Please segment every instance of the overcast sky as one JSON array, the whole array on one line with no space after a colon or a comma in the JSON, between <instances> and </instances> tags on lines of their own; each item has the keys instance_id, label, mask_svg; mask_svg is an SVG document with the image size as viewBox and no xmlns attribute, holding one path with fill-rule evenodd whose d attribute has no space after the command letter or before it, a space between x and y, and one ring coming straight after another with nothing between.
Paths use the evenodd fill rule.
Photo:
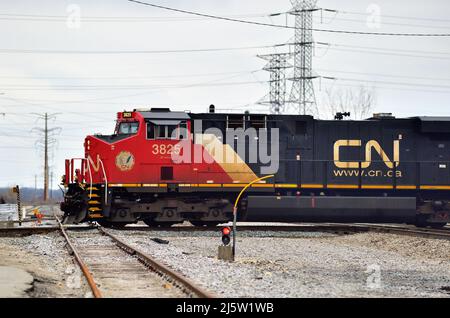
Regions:
<instances>
[{"instance_id":1,"label":"overcast sky","mask_svg":"<svg viewBox=\"0 0 450 318\"><path fill-rule=\"evenodd\" d=\"M140 51L225 48L237 48L281 44L289 41L293 35L293 30L242 24L194 17L140 5L123 0L72 1L52 0L0 1L0 114L0 145L0 186L14 185L34 186L35 174L38 179L38 187L42 187L42 156L35 145L40 136L32 127L43 127L43 122L32 113L58 113L50 123L51 127L62 127L61 133L55 137L58 141L51 161L54 173L54 189L63 172L64 159L83 156L83 139L87 134L112 132L116 111L142 107L165 106L177 110L205 111L211 102L219 109L264 110L257 102L268 93L268 74L261 70L265 63L255 55L285 51L272 48L205 52L125 54L101 54L101 51ZM329 47L321 45L316 47L313 65L318 75L336 77L336 81L316 80L315 87L319 110L322 104L324 92L327 88L355 89L362 84L373 89L377 99L374 112L392 112L399 117L422 115L450 116L450 37L381 37L315 32L315 41L333 44ZM338 14L316 12L314 28L358 31L412 33L450 33L449 2L444 0L419 1L415 0L378 1L320 0L317 7L339 10ZM268 14L288 11L291 6L289 0L194 0L186 1L148 0L153 3L189 10L268 23L293 24L293 19L282 16L269 18ZM80 9L81 23L67 17L76 15ZM79 54L79 51L96 51L96 54ZM36 53L40 50L51 50L52 54ZM11 49L23 50L19 52L7 52ZM137 17L152 17L145 21Z\"/></svg>"}]
</instances>

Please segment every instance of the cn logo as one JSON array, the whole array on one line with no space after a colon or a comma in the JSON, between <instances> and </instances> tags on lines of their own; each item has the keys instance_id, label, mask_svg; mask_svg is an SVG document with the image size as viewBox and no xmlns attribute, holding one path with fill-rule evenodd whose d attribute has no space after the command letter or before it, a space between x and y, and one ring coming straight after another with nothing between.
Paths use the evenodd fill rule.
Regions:
<instances>
[{"instance_id":1,"label":"cn logo","mask_svg":"<svg viewBox=\"0 0 450 318\"><path fill-rule=\"evenodd\" d=\"M381 158L381 159L388 168L393 169L394 167L398 167L400 159L400 140L393 140L393 159L391 160L386 153L382 148L378 142L374 140L371 140L366 143L365 148L365 161L361 161L361 168L365 169L371 165L372 161L372 150L375 150ZM359 161L340 161L340 154L341 148L346 147L362 147L362 140L337 140L334 144L334 163L336 167L346 169L346 168L355 169L359 169Z\"/></svg>"}]
</instances>

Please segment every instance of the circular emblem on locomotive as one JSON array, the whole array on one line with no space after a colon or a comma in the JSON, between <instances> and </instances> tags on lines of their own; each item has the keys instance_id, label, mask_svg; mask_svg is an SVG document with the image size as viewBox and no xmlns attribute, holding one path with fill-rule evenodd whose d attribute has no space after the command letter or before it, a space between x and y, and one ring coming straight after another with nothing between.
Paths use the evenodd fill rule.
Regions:
<instances>
[{"instance_id":1,"label":"circular emblem on locomotive","mask_svg":"<svg viewBox=\"0 0 450 318\"><path fill-rule=\"evenodd\" d=\"M132 169L134 167L135 161L134 155L127 151L121 151L116 157L116 158L115 162L118 169L122 171L128 171Z\"/></svg>"}]
</instances>

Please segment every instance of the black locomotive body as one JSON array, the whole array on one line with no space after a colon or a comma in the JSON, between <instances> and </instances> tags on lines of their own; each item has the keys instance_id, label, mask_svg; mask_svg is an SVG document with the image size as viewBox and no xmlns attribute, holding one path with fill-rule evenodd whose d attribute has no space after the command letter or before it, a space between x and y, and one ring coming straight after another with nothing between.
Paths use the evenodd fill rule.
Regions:
<instances>
[{"instance_id":1,"label":"black locomotive body","mask_svg":"<svg viewBox=\"0 0 450 318\"><path fill-rule=\"evenodd\" d=\"M274 128L279 130L279 167L272 182L274 187L269 187L263 195L249 191L245 205L245 219L253 221L312 221L355 222L403 222L440 227L450 221L450 117L418 117L397 119L389 114L380 114L366 120L317 120L309 116L285 115L250 115L198 114L191 117L202 121L202 129L217 127L225 136L227 129L256 127L258 131L262 128L267 129L269 135ZM237 149L240 143L245 143L248 150L249 137L236 140L228 138L227 142ZM255 172L265 164L248 164ZM250 155L247 151L246 162Z\"/></svg>"}]
</instances>

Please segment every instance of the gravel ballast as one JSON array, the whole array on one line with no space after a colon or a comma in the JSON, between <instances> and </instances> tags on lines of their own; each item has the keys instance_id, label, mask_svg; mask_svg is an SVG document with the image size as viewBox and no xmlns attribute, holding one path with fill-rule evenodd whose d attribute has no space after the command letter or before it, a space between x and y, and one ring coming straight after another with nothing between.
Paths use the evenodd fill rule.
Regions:
<instances>
[{"instance_id":1,"label":"gravel ballast","mask_svg":"<svg viewBox=\"0 0 450 318\"><path fill-rule=\"evenodd\" d=\"M26 297L91 297L92 295L77 264L69 254L64 239L57 231L43 235L33 235L22 237L0 237L0 266L10 266L27 271L33 276L34 280L32 289L27 293Z\"/></svg>"},{"instance_id":2,"label":"gravel ballast","mask_svg":"<svg viewBox=\"0 0 450 318\"><path fill-rule=\"evenodd\" d=\"M112 230L114 234L185 275L221 297L450 297L447 290L450 285L450 241L387 234L365 233L341 236L317 232L292 233L293 238L287 238L290 234L275 232L240 232L237 244L237 258L235 263L225 262L217 259L217 249L220 242L220 234L215 232L177 233L160 231L154 232L122 231ZM167 245L154 242L155 236L170 241Z\"/></svg>"}]
</instances>

